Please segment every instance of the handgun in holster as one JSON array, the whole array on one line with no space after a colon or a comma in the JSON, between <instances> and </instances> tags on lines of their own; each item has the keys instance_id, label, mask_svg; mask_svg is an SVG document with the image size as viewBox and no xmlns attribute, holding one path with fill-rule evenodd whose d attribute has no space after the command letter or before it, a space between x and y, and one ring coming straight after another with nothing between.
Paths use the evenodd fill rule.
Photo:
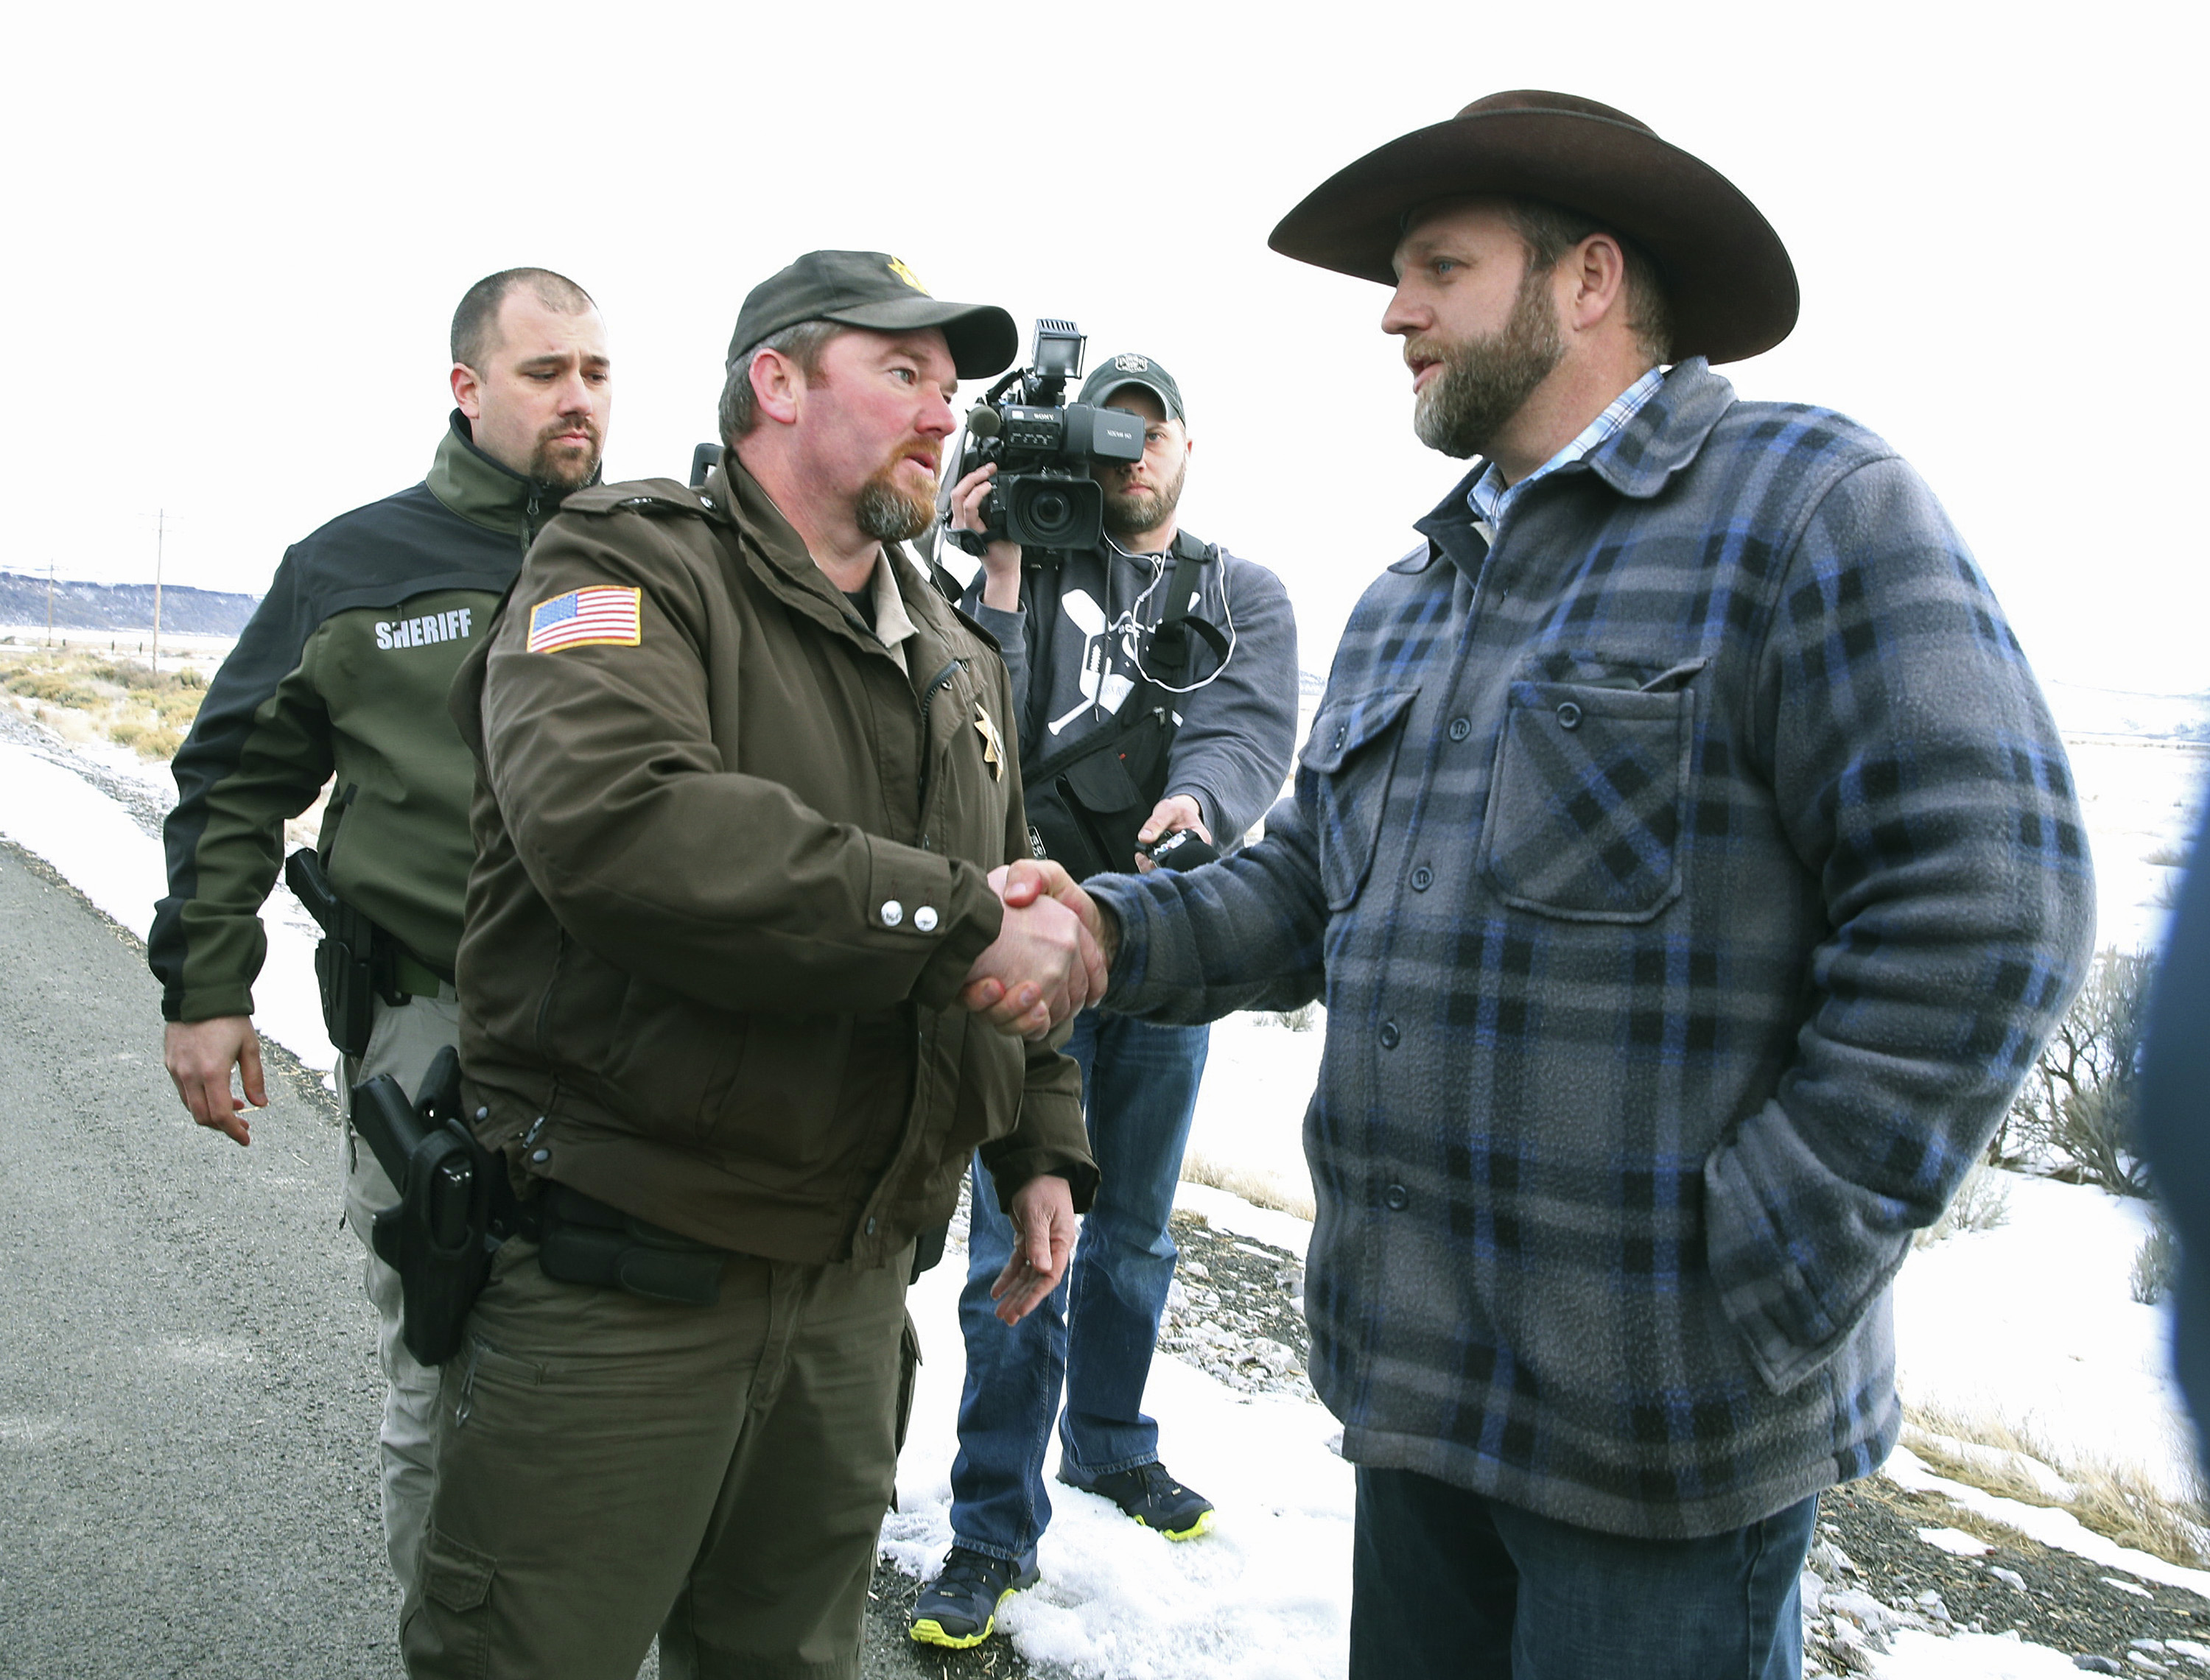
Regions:
<instances>
[{"instance_id":1,"label":"handgun in holster","mask_svg":"<svg viewBox=\"0 0 2210 1680\"><path fill-rule=\"evenodd\" d=\"M449 1045L438 1051L412 1104L390 1075L376 1075L351 1089L351 1122L401 1193L401 1201L373 1216L371 1239L375 1253L398 1274L402 1289L402 1336L408 1350L424 1366L439 1365L458 1351L466 1319L487 1277L492 1253L516 1225L519 1209L501 1159L479 1143L462 1119L457 1053Z\"/></svg>"},{"instance_id":2,"label":"handgun in holster","mask_svg":"<svg viewBox=\"0 0 2210 1680\"><path fill-rule=\"evenodd\" d=\"M372 1024L374 998L382 995L389 1003L402 1001L393 981L390 942L369 918L338 897L316 852L303 847L289 855L284 870L286 882L323 929L324 936L316 948L315 967L327 1031L335 1047L356 1060L366 1054Z\"/></svg>"}]
</instances>

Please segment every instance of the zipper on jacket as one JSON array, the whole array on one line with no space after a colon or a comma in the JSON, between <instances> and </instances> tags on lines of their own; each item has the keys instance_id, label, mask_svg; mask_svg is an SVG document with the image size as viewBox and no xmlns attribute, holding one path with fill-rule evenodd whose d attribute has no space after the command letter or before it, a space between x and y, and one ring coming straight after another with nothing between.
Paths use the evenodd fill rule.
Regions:
<instances>
[{"instance_id":1,"label":"zipper on jacket","mask_svg":"<svg viewBox=\"0 0 2210 1680\"><path fill-rule=\"evenodd\" d=\"M919 824L921 830L921 845L924 850L933 850L927 827L933 748L929 725L930 709L935 695L945 688L969 661L955 656L931 679L919 699L923 750L920 778Z\"/></svg>"}]
</instances>

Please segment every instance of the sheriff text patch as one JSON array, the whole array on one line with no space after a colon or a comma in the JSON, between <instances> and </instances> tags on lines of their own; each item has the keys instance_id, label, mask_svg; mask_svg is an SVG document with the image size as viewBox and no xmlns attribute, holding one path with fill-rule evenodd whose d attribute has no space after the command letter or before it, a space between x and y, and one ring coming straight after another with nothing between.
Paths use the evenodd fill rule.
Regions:
<instances>
[{"instance_id":1,"label":"sheriff text patch","mask_svg":"<svg viewBox=\"0 0 2210 1680\"><path fill-rule=\"evenodd\" d=\"M472 632L472 611L468 608L459 608L406 619L375 622L374 628L377 647L383 650L428 645L458 639L468 639Z\"/></svg>"}]
</instances>

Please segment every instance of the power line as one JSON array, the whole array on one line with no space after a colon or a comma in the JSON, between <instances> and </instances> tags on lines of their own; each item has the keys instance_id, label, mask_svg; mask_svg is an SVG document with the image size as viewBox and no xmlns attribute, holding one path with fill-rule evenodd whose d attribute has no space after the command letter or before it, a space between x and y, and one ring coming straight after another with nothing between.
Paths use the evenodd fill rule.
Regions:
<instances>
[{"instance_id":1,"label":"power line","mask_svg":"<svg viewBox=\"0 0 2210 1680\"><path fill-rule=\"evenodd\" d=\"M151 653L151 670L158 675L159 666L162 596L162 573L164 541L166 521L165 509L157 511L157 545Z\"/></svg>"}]
</instances>

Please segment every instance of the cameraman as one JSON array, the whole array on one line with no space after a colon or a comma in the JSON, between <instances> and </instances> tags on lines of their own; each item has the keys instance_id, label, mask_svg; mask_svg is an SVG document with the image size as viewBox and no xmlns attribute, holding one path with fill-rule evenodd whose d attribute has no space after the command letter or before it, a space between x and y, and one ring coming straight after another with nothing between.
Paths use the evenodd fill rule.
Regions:
<instances>
[{"instance_id":1,"label":"cameraman","mask_svg":"<svg viewBox=\"0 0 2210 1680\"><path fill-rule=\"evenodd\" d=\"M1180 830L1223 850L1232 848L1279 792L1294 746L1298 686L1294 619L1284 588L1271 571L1180 531L1175 515L1193 449L1178 384L1155 360L1127 353L1106 361L1082 388L1079 400L1138 416L1146 433L1141 461L1093 467L1103 494L1106 536L1091 550L1047 553L982 537L994 465L977 468L951 491L946 538L982 561L961 603L997 639L1011 679L1031 841L1076 876L1154 868L1148 849ZM1178 1540L1203 1532L1213 1507L1159 1465L1156 1424L1139 1407L1177 1253L1167 1229L1207 1048L1207 1027L1156 1025L1089 1010L1077 1019L1066 1050L1082 1066L1085 1121L1102 1179L1066 1281L1044 1305L1010 1328L995 1316L988 1291L1011 1253L1014 1234L976 1164L967 1283L961 1301L967 1360L952 1483L954 1544L942 1572L919 1598L909 1629L917 1641L963 1648L987 1637L1001 1597L1036 1581L1035 1551L1051 1508L1042 1480L1044 1448L1064 1385L1060 1480L1108 1497L1134 1519Z\"/></svg>"}]
</instances>

